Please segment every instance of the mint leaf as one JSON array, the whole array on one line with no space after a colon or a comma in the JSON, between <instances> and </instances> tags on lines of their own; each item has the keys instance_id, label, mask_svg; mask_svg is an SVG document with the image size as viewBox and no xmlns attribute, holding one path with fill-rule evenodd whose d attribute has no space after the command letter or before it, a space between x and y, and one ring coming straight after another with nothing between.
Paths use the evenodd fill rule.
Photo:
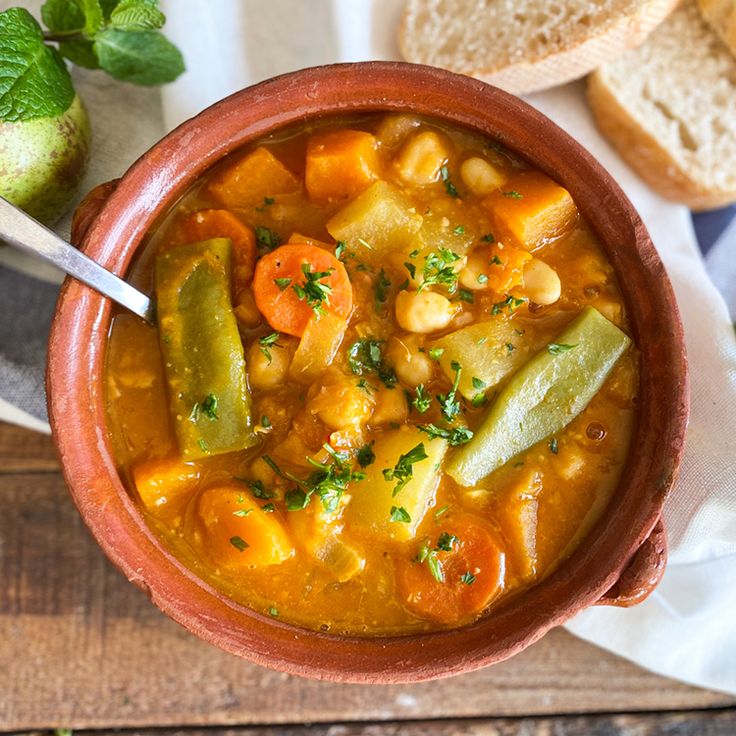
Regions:
<instances>
[{"instance_id":1,"label":"mint leaf","mask_svg":"<svg viewBox=\"0 0 736 736\"><path fill-rule=\"evenodd\" d=\"M76 65L91 69L100 69L99 62L95 54L92 41L82 38L72 40L59 42L59 51L62 56L68 59Z\"/></svg>"},{"instance_id":2,"label":"mint leaf","mask_svg":"<svg viewBox=\"0 0 736 736\"><path fill-rule=\"evenodd\" d=\"M178 49L161 34L156 31L128 32L113 28L102 30L95 36L94 48L102 68L116 79L142 85L157 85L172 81L184 71L184 64L182 56Z\"/></svg>"},{"instance_id":3,"label":"mint leaf","mask_svg":"<svg viewBox=\"0 0 736 736\"><path fill-rule=\"evenodd\" d=\"M99 0L74 0L80 4L83 10L85 18L84 33L91 38L103 26L103 11L101 6Z\"/></svg>"},{"instance_id":4,"label":"mint leaf","mask_svg":"<svg viewBox=\"0 0 736 736\"><path fill-rule=\"evenodd\" d=\"M123 30L153 30L161 28L164 24L166 19L164 14L157 8L158 0L121 0L110 16L110 22L116 28Z\"/></svg>"},{"instance_id":5,"label":"mint leaf","mask_svg":"<svg viewBox=\"0 0 736 736\"><path fill-rule=\"evenodd\" d=\"M84 29L85 23L85 14L78 0L47 0L41 8L41 17L43 22L48 29L54 33L75 31L80 32Z\"/></svg>"},{"instance_id":6,"label":"mint leaf","mask_svg":"<svg viewBox=\"0 0 736 736\"><path fill-rule=\"evenodd\" d=\"M41 28L27 10L20 8L12 8L0 13L0 120L13 122L60 115L70 107L75 95L70 76L59 53L44 44Z\"/></svg>"}]
</instances>

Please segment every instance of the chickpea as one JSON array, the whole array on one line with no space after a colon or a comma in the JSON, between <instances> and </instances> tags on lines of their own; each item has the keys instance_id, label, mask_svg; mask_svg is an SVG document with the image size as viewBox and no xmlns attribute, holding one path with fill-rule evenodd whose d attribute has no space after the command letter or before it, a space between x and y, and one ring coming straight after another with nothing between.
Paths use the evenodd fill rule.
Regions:
<instances>
[{"instance_id":1,"label":"chickpea","mask_svg":"<svg viewBox=\"0 0 736 736\"><path fill-rule=\"evenodd\" d=\"M387 357L401 383L413 388L420 384L426 384L431 380L433 372L432 363L426 353L419 351L419 339L415 336L409 336L405 338L392 337L388 344Z\"/></svg>"},{"instance_id":2,"label":"chickpea","mask_svg":"<svg viewBox=\"0 0 736 736\"><path fill-rule=\"evenodd\" d=\"M256 338L248 349L247 362L248 376L250 385L253 389L260 390L273 389L283 384L287 379L288 373L295 347L295 341L282 336L277 343L266 348L270 356L270 361Z\"/></svg>"},{"instance_id":3,"label":"chickpea","mask_svg":"<svg viewBox=\"0 0 736 736\"><path fill-rule=\"evenodd\" d=\"M408 416L408 407L406 398L404 392L400 390L381 387L376 394L376 405L370 421L370 425L375 425L395 423L403 423Z\"/></svg>"},{"instance_id":4,"label":"chickpea","mask_svg":"<svg viewBox=\"0 0 736 736\"><path fill-rule=\"evenodd\" d=\"M253 328L258 326L263 320L262 316L256 305L252 291L249 289L243 289L237 295L234 313L239 323L248 328Z\"/></svg>"},{"instance_id":5,"label":"chickpea","mask_svg":"<svg viewBox=\"0 0 736 736\"><path fill-rule=\"evenodd\" d=\"M407 331L422 334L431 333L448 327L458 308L445 297L437 293L428 291L418 292L400 291L396 298L396 319L400 326Z\"/></svg>"},{"instance_id":6,"label":"chickpea","mask_svg":"<svg viewBox=\"0 0 736 736\"><path fill-rule=\"evenodd\" d=\"M462 162L460 169L460 175L463 182L474 194L481 196L488 194L502 186L506 180L506 176L495 167L484 159L477 157L472 157Z\"/></svg>"},{"instance_id":7,"label":"chickpea","mask_svg":"<svg viewBox=\"0 0 736 736\"><path fill-rule=\"evenodd\" d=\"M468 257L466 264L459 274L459 283L465 288L472 290L482 290L488 288L488 278L490 270L489 255L488 248L473 250Z\"/></svg>"},{"instance_id":8,"label":"chickpea","mask_svg":"<svg viewBox=\"0 0 736 736\"><path fill-rule=\"evenodd\" d=\"M351 427L355 427L366 424L373 410L374 399L362 388L357 385L357 381L353 378L349 378L336 369L329 369L323 376L319 383L310 388L310 395L307 405L307 410L315 415L331 430L341 430Z\"/></svg>"},{"instance_id":9,"label":"chickpea","mask_svg":"<svg viewBox=\"0 0 736 736\"><path fill-rule=\"evenodd\" d=\"M544 306L552 304L560 298L561 292L561 283L556 271L538 258L533 258L525 264L523 271L523 289L530 300L535 303Z\"/></svg>"},{"instance_id":10,"label":"chickpea","mask_svg":"<svg viewBox=\"0 0 736 736\"><path fill-rule=\"evenodd\" d=\"M377 130L377 136L381 145L391 148L396 146L400 143L412 132L421 125L421 121L417 118L409 115L398 114L384 116Z\"/></svg>"},{"instance_id":11,"label":"chickpea","mask_svg":"<svg viewBox=\"0 0 736 736\"><path fill-rule=\"evenodd\" d=\"M400 153L397 162L399 175L405 182L418 186L423 186L434 183L438 180L441 168L446 161L449 155L448 147L439 135L432 131L424 131L415 136L405 144Z\"/></svg>"}]
</instances>

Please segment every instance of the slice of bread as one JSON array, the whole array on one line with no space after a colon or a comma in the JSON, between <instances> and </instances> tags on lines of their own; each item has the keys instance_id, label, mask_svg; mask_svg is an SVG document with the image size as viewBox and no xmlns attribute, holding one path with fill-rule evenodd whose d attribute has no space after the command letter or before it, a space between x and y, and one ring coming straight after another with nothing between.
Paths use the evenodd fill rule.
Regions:
<instances>
[{"instance_id":1,"label":"slice of bread","mask_svg":"<svg viewBox=\"0 0 736 736\"><path fill-rule=\"evenodd\" d=\"M733 54L736 55L736 0L698 0L699 9L706 20L728 46Z\"/></svg>"},{"instance_id":2,"label":"slice of bread","mask_svg":"<svg viewBox=\"0 0 736 736\"><path fill-rule=\"evenodd\" d=\"M578 78L644 40L677 4L675 0L407 0L399 33L399 45L405 60L438 66L480 78L516 94L532 92Z\"/></svg>"},{"instance_id":3,"label":"slice of bread","mask_svg":"<svg viewBox=\"0 0 736 736\"><path fill-rule=\"evenodd\" d=\"M714 32L704 23L694 0L687 0L639 48L629 51L618 60L594 72L588 81L588 97L598 126L634 170L656 190L664 196L698 210L718 207L736 201L736 60Z\"/></svg>"}]
</instances>

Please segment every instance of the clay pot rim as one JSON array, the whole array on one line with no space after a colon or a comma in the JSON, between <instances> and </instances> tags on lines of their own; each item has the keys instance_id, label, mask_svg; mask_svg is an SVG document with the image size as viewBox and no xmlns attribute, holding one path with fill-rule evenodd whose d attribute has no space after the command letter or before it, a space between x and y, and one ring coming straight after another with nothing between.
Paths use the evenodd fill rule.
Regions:
<instances>
[{"instance_id":1,"label":"clay pot rim","mask_svg":"<svg viewBox=\"0 0 736 736\"><path fill-rule=\"evenodd\" d=\"M659 519L665 495L673 483L682 452L688 407L688 383L682 329L672 290L660 260L637 213L613 179L580 145L544 116L520 100L476 80L429 67L395 62L369 62L318 67L283 75L233 94L172 131L132 165L89 229L82 245L87 253L117 273L124 273L145 231L207 167L241 144L292 122L323 116L375 110L403 110L425 114L493 136L566 186L597 233L617 273L632 319L634 337L642 353L640 412L633 436L631 457L608 511L573 555L548 579L471 625L455 630L382 638L343 637L303 630L238 605L199 579L160 545L123 487L115 467L105 427L103 361L112 305L83 285L67 279L61 291L50 335L47 379L50 422L67 483L86 524L111 560L169 616L208 642L263 665L289 673L344 682L413 682L470 671L507 658L599 599L610 589Z\"/></svg>"}]
</instances>

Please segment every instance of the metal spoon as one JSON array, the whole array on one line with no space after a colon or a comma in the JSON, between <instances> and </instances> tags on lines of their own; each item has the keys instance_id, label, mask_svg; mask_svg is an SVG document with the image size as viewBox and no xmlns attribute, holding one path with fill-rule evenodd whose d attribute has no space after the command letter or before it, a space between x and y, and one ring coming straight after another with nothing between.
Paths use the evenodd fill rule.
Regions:
<instances>
[{"instance_id":1,"label":"metal spoon","mask_svg":"<svg viewBox=\"0 0 736 736\"><path fill-rule=\"evenodd\" d=\"M0 240L21 250L38 256L123 306L150 323L155 323L155 304L153 300L88 257L30 216L0 196Z\"/></svg>"}]
</instances>

